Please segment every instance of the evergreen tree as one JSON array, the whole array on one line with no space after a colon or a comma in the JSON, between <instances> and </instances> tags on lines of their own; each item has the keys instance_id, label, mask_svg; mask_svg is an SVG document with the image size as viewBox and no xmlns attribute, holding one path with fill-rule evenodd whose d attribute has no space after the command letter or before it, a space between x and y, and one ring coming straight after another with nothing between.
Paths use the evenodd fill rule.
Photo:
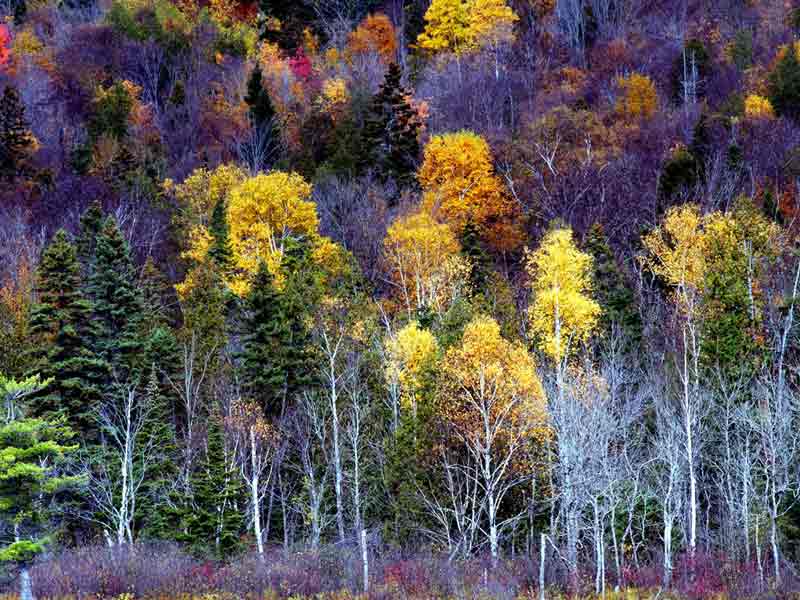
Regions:
<instances>
[{"instance_id":1,"label":"evergreen tree","mask_svg":"<svg viewBox=\"0 0 800 600\"><path fill-rule=\"evenodd\" d=\"M144 331L151 331L160 326L166 326L172 323L175 317L174 312L170 305L171 287L167 279L154 262L152 257L148 257L141 271L138 286L142 299L142 322Z\"/></svg>"},{"instance_id":2,"label":"evergreen tree","mask_svg":"<svg viewBox=\"0 0 800 600\"><path fill-rule=\"evenodd\" d=\"M472 291L479 294L485 290L491 273L490 258L483 245L478 227L470 220L464 227L460 237L461 249L461 253L469 262L471 267L470 276L470 282L472 287Z\"/></svg>"},{"instance_id":3,"label":"evergreen tree","mask_svg":"<svg viewBox=\"0 0 800 600\"><path fill-rule=\"evenodd\" d=\"M233 251L231 247L225 198L221 198L215 205L212 214L209 229L212 239L212 243L208 253L209 257L213 260L216 266L223 274L229 272L233 264Z\"/></svg>"},{"instance_id":4,"label":"evergreen tree","mask_svg":"<svg viewBox=\"0 0 800 600\"><path fill-rule=\"evenodd\" d=\"M702 112L694 128L693 132L692 141L688 149L695 161L697 174L699 179L703 180L705 176L707 164L712 150L712 143L709 128L708 116Z\"/></svg>"},{"instance_id":5,"label":"evergreen tree","mask_svg":"<svg viewBox=\"0 0 800 600\"><path fill-rule=\"evenodd\" d=\"M0 179L10 182L19 176L25 174L27 160L34 147L34 139L25 120L24 108L17 90L12 85L7 85L0 100Z\"/></svg>"},{"instance_id":6,"label":"evergreen tree","mask_svg":"<svg viewBox=\"0 0 800 600\"><path fill-rule=\"evenodd\" d=\"M266 417L276 417L282 414L286 376L287 341L289 334L281 304L281 298L274 285L273 276L263 261L259 267L246 300L246 315L244 323L243 348L241 359L245 386L248 392L261 406Z\"/></svg>"},{"instance_id":7,"label":"evergreen tree","mask_svg":"<svg viewBox=\"0 0 800 600\"><path fill-rule=\"evenodd\" d=\"M81 217L79 234L76 241L77 257L81 267L81 272L84 285L88 284L89 278L94 268L95 252L97 242L97 238L103 226L103 212L102 207L99 201L95 200L89 206Z\"/></svg>"},{"instance_id":8,"label":"evergreen tree","mask_svg":"<svg viewBox=\"0 0 800 600\"><path fill-rule=\"evenodd\" d=\"M789 117L793 119L800 117L800 60L791 44L768 77L768 97L777 115Z\"/></svg>"},{"instance_id":9,"label":"evergreen tree","mask_svg":"<svg viewBox=\"0 0 800 600\"><path fill-rule=\"evenodd\" d=\"M98 327L98 335L95 342L95 351L111 365L114 376L120 381L131 375L139 367L143 345L141 326L143 313L142 298L136 284L136 276L128 245L113 217L107 217L97 238L95 265L89 281L89 292L94 301L93 317Z\"/></svg>"},{"instance_id":10,"label":"evergreen tree","mask_svg":"<svg viewBox=\"0 0 800 600\"><path fill-rule=\"evenodd\" d=\"M600 327L605 337L609 336L616 327L623 336L624 347L631 350L637 347L641 340L643 328L637 308L633 291L628 285L615 257L608 244L602 225L596 222L588 234L585 245L586 249L594 258L594 299L599 303L603 310L600 317Z\"/></svg>"},{"instance_id":11,"label":"evergreen tree","mask_svg":"<svg viewBox=\"0 0 800 600\"><path fill-rule=\"evenodd\" d=\"M275 116L275 111L268 92L264 87L261 67L257 65L253 70L248 81L247 94L244 99L249 108L249 112L254 124L257 128L268 127L270 126Z\"/></svg>"},{"instance_id":12,"label":"evergreen tree","mask_svg":"<svg viewBox=\"0 0 800 600\"><path fill-rule=\"evenodd\" d=\"M67 445L75 434L60 422L50 422L39 419L20 419L0 425L0 492L0 520L13 528L15 541L0 550L0 562L11 562L21 569L21 598L32 598L30 577L28 567L35 557L42 553L48 540L42 533L50 508L49 502L55 493L76 486L80 481L76 478L65 476L58 471L64 457L77 449L77 445Z\"/></svg>"},{"instance_id":13,"label":"evergreen tree","mask_svg":"<svg viewBox=\"0 0 800 600\"><path fill-rule=\"evenodd\" d=\"M193 509L188 521L188 531L191 545L200 553L208 552L208 548L213 548L215 558L224 559L241 547L241 538L246 532L246 525L243 517L246 498L239 474L225 446L221 415L212 413L208 420L207 443L205 452L199 466L192 479L193 499Z\"/></svg>"},{"instance_id":14,"label":"evergreen tree","mask_svg":"<svg viewBox=\"0 0 800 600\"><path fill-rule=\"evenodd\" d=\"M381 175L393 178L400 184L407 184L413 181L420 152L418 119L407 98L411 95L402 85L402 69L395 63L391 63L379 91L373 99L371 111L366 123L364 144L365 154L362 160L362 170L374 165Z\"/></svg>"},{"instance_id":15,"label":"evergreen tree","mask_svg":"<svg viewBox=\"0 0 800 600\"><path fill-rule=\"evenodd\" d=\"M92 352L96 333L93 325L91 304L85 298L81 290L81 280L74 248L64 231L60 230L43 253L38 272L37 293L40 302L32 309L30 331L37 341L38 347L33 372L53 381L40 392L34 395L31 402L33 415L47 417L63 414L72 428L91 442L97 437L96 424L91 412L98 407L102 398L101 384L109 377L109 366L103 359Z\"/></svg>"}]
</instances>

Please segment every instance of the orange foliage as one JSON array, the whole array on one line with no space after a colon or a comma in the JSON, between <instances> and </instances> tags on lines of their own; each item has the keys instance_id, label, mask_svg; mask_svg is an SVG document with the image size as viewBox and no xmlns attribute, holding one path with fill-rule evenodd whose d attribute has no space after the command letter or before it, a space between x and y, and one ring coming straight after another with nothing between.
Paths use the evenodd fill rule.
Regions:
<instances>
[{"instance_id":1,"label":"orange foliage","mask_svg":"<svg viewBox=\"0 0 800 600\"><path fill-rule=\"evenodd\" d=\"M385 14L378 13L367 16L349 36L347 50L348 56L373 52L377 53L383 61L387 64L395 60L397 48L397 34L389 18Z\"/></svg>"},{"instance_id":2,"label":"orange foliage","mask_svg":"<svg viewBox=\"0 0 800 600\"><path fill-rule=\"evenodd\" d=\"M617 102L617 111L626 117L634 119L652 117L658 109L658 95L654 84L648 76L634 73L627 77L619 77L618 82L622 92L622 96Z\"/></svg>"},{"instance_id":3,"label":"orange foliage","mask_svg":"<svg viewBox=\"0 0 800 600\"><path fill-rule=\"evenodd\" d=\"M519 209L505 191L501 181L494 172L489 144L480 136L467 130L433 137L425 148L423 163L418 173L418 179L424 192L423 203L424 208L449 223L459 234L470 221L476 225L485 241L497 251L510 251L519 247L525 237L519 223L521 217Z\"/></svg>"},{"instance_id":4,"label":"orange foliage","mask_svg":"<svg viewBox=\"0 0 800 600\"><path fill-rule=\"evenodd\" d=\"M11 37L8 25L0 23L0 71L10 62L10 47Z\"/></svg>"}]
</instances>

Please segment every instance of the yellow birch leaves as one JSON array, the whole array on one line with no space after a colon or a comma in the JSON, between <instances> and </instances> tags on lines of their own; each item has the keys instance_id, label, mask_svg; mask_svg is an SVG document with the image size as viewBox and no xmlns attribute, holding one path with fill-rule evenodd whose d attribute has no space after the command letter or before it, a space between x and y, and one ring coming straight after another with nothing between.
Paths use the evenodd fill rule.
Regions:
<instances>
[{"instance_id":1,"label":"yellow birch leaves","mask_svg":"<svg viewBox=\"0 0 800 600\"><path fill-rule=\"evenodd\" d=\"M530 278L530 287L534 295L533 303L529 309L530 326L540 341L540 348L556 362L561 362L576 344L586 342L597 327L601 309L598 303L591 297L593 260L591 256L579 250L574 243L570 229L555 229L546 234L539 249L527 255L526 269Z\"/></svg>"}]
</instances>

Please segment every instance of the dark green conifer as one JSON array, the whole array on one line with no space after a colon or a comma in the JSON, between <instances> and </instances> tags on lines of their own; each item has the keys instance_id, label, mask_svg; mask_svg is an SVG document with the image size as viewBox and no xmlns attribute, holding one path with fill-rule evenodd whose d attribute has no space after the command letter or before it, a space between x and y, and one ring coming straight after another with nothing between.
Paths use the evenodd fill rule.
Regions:
<instances>
[{"instance_id":1,"label":"dark green conifer","mask_svg":"<svg viewBox=\"0 0 800 600\"><path fill-rule=\"evenodd\" d=\"M24 107L17 90L12 85L7 85L0 100L0 179L9 182L24 174L27 169L26 164L34 145L34 139L25 118Z\"/></svg>"},{"instance_id":2,"label":"dark green conifer","mask_svg":"<svg viewBox=\"0 0 800 600\"><path fill-rule=\"evenodd\" d=\"M249 107L249 112L254 124L257 128L270 127L275 116L275 111L270 97L268 92L263 85L263 79L261 67L257 65L253 70L248 81L247 94L245 97L245 101Z\"/></svg>"},{"instance_id":3,"label":"dark green conifer","mask_svg":"<svg viewBox=\"0 0 800 600\"><path fill-rule=\"evenodd\" d=\"M225 200L223 197L215 204L212 214L209 229L212 239L212 243L207 254L213 261L222 274L229 272L233 264L233 251L231 247Z\"/></svg>"},{"instance_id":4,"label":"dark green conifer","mask_svg":"<svg viewBox=\"0 0 800 600\"><path fill-rule=\"evenodd\" d=\"M72 428L89 441L97 440L97 427L91 412L99 407L102 397L102 385L109 377L109 364L92 351L96 337L91 305L82 294L79 268L74 248L64 231L60 230L43 253L38 272L37 293L39 301L32 311L30 326L31 333L37 341L37 350L32 373L38 373L44 378L52 378L52 383L31 398L32 415L50 418L56 415L64 415Z\"/></svg>"},{"instance_id":5,"label":"dark green conifer","mask_svg":"<svg viewBox=\"0 0 800 600\"><path fill-rule=\"evenodd\" d=\"M391 63L379 91L373 99L371 110L365 127L364 142L365 153L362 162L362 170L374 165L381 176L395 179L399 184L408 184L413 182L421 147L418 140L419 124L416 114L408 101L409 93L402 85L402 69L395 63Z\"/></svg>"},{"instance_id":6,"label":"dark green conifer","mask_svg":"<svg viewBox=\"0 0 800 600\"><path fill-rule=\"evenodd\" d=\"M800 115L800 61L791 46L779 60L775 67L768 77L768 97L777 115L797 119Z\"/></svg>"}]
</instances>

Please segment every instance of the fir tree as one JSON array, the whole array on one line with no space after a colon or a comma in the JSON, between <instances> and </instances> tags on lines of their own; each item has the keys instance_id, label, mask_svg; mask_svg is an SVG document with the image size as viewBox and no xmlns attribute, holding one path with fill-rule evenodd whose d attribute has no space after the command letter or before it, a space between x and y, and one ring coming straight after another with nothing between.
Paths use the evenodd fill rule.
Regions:
<instances>
[{"instance_id":1,"label":"fir tree","mask_svg":"<svg viewBox=\"0 0 800 600\"><path fill-rule=\"evenodd\" d=\"M99 405L102 398L101 384L109 377L109 364L92 352L95 336L92 317L92 307L82 294L79 268L74 248L64 231L60 230L43 253L38 272L37 294L40 302L32 309L30 331L39 344L33 372L53 381L31 399L33 416L51 417L57 415L66 415L68 425L90 441L96 440L97 430L92 413Z\"/></svg>"},{"instance_id":2,"label":"fir tree","mask_svg":"<svg viewBox=\"0 0 800 600\"><path fill-rule=\"evenodd\" d=\"M115 377L121 380L133 374L141 355L143 344L141 325L143 313L142 299L136 284L135 270L131 259L128 245L112 216L105 220L97 240L95 266L91 276L88 289L94 301L93 316L99 330L95 346L97 354L106 360L112 367Z\"/></svg>"},{"instance_id":3,"label":"fir tree","mask_svg":"<svg viewBox=\"0 0 800 600\"><path fill-rule=\"evenodd\" d=\"M249 112L255 127L260 128L270 126L275 116L275 111L268 92L264 87L261 67L257 65L253 70L248 81L247 94L244 99L249 108Z\"/></svg>"},{"instance_id":4,"label":"fir tree","mask_svg":"<svg viewBox=\"0 0 800 600\"><path fill-rule=\"evenodd\" d=\"M25 120L24 108L16 88L7 85L0 100L0 179L10 182L26 172L26 162L34 146L34 139Z\"/></svg>"},{"instance_id":5,"label":"fir tree","mask_svg":"<svg viewBox=\"0 0 800 600\"><path fill-rule=\"evenodd\" d=\"M223 274L228 272L231 268L233 263L233 252L231 247L227 217L226 203L224 197L216 203L212 213L209 230L212 238L212 243L208 253L209 257L213 260L216 266Z\"/></svg>"},{"instance_id":6,"label":"fir tree","mask_svg":"<svg viewBox=\"0 0 800 600\"><path fill-rule=\"evenodd\" d=\"M634 293L628 285L615 257L608 244L602 225L597 222L591 229L587 237L585 245L586 249L594 258L594 285L593 296L603 309L600 319L600 328L606 338L616 329L623 335L623 346L632 351L640 343L642 335L642 325L640 316L636 308Z\"/></svg>"},{"instance_id":7,"label":"fir tree","mask_svg":"<svg viewBox=\"0 0 800 600\"><path fill-rule=\"evenodd\" d=\"M286 379L286 344L289 334L283 314L280 295L275 288L273 277L266 265L262 261L255 277L249 294L246 299L246 315L244 324L243 347L241 358L245 386L250 395L260 404L266 417L277 417L283 412L284 387Z\"/></svg>"},{"instance_id":8,"label":"fir tree","mask_svg":"<svg viewBox=\"0 0 800 600\"><path fill-rule=\"evenodd\" d=\"M418 137L419 131L419 123L416 114L408 101L409 93L401 84L402 72L397 63L391 63L379 91L373 99L371 111L365 127L365 155L362 160L362 169L374 165L381 175L393 178L399 183L407 184L413 181L420 150Z\"/></svg>"},{"instance_id":9,"label":"fir tree","mask_svg":"<svg viewBox=\"0 0 800 600\"><path fill-rule=\"evenodd\" d=\"M200 553L204 553L213 548L214 557L223 560L241 547L241 538L246 532L243 507L246 501L241 479L229 454L226 450L221 415L212 413L208 420L207 443L204 455L197 470L192 477L193 501L192 512L188 520L188 531L191 545Z\"/></svg>"},{"instance_id":10,"label":"fir tree","mask_svg":"<svg viewBox=\"0 0 800 600\"><path fill-rule=\"evenodd\" d=\"M81 217L79 234L76 241L77 257L81 267L82 278L85 285L87 284L94 267L95 253L97 238L103 226L103 212L102 207L99 201L95 200L89 206Z\"/></svg>"},{"instance_id":11,"label":"fir tree","mask_svg":"<svg viewBox=\"0 0 800 600\"><path fill-rule=\"evenodd\" d=\"M777 115L789 117L793 119L800 117L800 60L791 45L778 62L768 79L768 97Z\"/></svg>"}]
</instances>

